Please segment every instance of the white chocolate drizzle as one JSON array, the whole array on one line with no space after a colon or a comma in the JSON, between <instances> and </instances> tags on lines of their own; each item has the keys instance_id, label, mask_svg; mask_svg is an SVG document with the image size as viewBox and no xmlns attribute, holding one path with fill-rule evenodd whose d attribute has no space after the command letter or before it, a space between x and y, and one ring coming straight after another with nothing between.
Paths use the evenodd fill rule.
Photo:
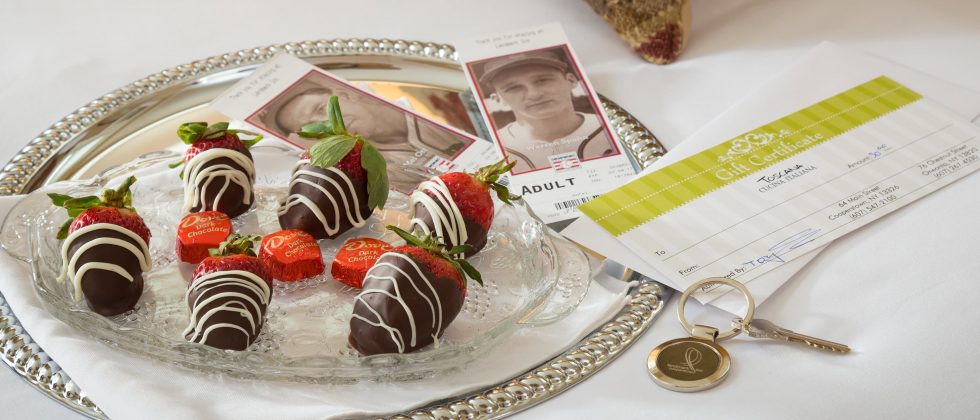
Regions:
<instances>
[{"instance_id":1,"label":"white chocolate drizzle","mask_svg":"<svg viewBox=\"0 0 980 420\"><path fill-rule=\"evenodd\" d=\"M310 159L302 159L296 164L289 185L290 192L296 184L309 185L327 197L334 211L334 219L331 223L326 217L323 211L313 200L301 194L294 193L288 196L278 211L279 216L285 214L295 205L305 205L320 222L327 235L332 236L340 231L340 213L346 213L347 219L353 227L360 227L365 224L366 218L362 217L359 211L360 203L353 184L349 177L344 172L332 167L323 169L337 176L343 181L343 185L328 175L300 168L301 166L309 163ZM302 178L304 176L325 181L335 187L340 194L341 202L324 187L311 180ZM345 191L349 193L352 198L350 203Z\"/></svg>"},{"instance_id":2,"label":"white chocolate drizzle","mask_svg":"<svg viewBox=\"0 0 980 420\"><path fill-rule=\"evenodd\" d=\"M410 230L414 227L418 227L426 235L432 233L424 221L416 217L415 213L416 203L421 204L427 210L431 217L435 233L447 245L451 247L465 244L468 238L464 219L462 214L452 197L446 184L438 177L433 177L419 185L417 189L412 193L410 206L411 212Z\"/></svg>"},{"instance_id":3,"label":"white chocolate drizzle","mask_svg":"<svg viewBox=\"0 0 980 420\"><path fill-rule=\"evenodd\" d=\"M218 203L232 182L238 184L243 190L242 204L251 204L252 186L255 180L254 162L246 155L234 149L222 148L212 148L199 153L183 166L184 188L184 198L183 209L190 212L194 207L201 206L203 210L218 211ZM214 199L210 209L204 209L203 194L215 178L223 178L223 185ZM210 161L222 158L229 158L244 170L244 171L227 164L206 165Z\"/></svg>"},{"instance_id":4,"label":"white chocolate drizzle","mask_svg":"<svg viewBox=\"0 0 980 420\"><path fill-rule=\"evenodd\" d=\"M73 284L74 297L76 301L82 300L83 296L81 282L87 272L94 270L100 270L113 272L125 278L131 282L135 280L124 268L117 264L106 262L89 262L76 267L78 259L87 251L95 247L105 245L120 247L134 256L138 260L142 271L150 270L152 263L147 243L139 235L124 227L109 223L98 223L82 227L72 232L63 242L61 252L63 264L57 280L61 282L66 279ZM101 229L111 230L125 235L137 243L138 247L123 239L107 237L97 237L80 246L69 259L68 255L69 249L77 238L87 233Z\"/></svg>"},{"instance_id":5,"label":"white chocolate drizzle","mask_svg":"<svg viewBox=\"0 0 980 420\"><path fill-rule=\"evenodd\" d=\"M206 343L209 334L217 329L228 328L242 332L246 337L246 342L258 334L264 323L264 319L254 319L248 307L254 308L254 314L263 315L271 297L271 291L267 283L260 277L252 272L241 270L230 270L210 273L196 279L184 296L192 310L189 325L183 333L189 342ZM249 329L230 323L215 323L208 325L207 320L222 312L236 312L248 321ZM206 294L203 289L210 287L215 288L231 286L237 290L219 292L202 299ZM222 299L226 300L220 305L210 309L202 314L201 309L210 303ZM194 291L200 291L191 302L191 296Z\"/></svg>"},{"instance_id":6,"label":"white chocolate drizzle","mask_svg":"<svg viewBox=\"0 0 980 420\"><path fill-rule=\"evenodd\" d=\"M391 281L394 293L378 288L366 288L355 298L355 302L361 302L374 316L375 320L370 320L354 312L351 316L370 325L385 329L398 349L398 353L404 353L406 349L406 343L400 330L388 324L381 316L364 298L373 294L382 294L398 302L405 312L409 322L410 330L410 344L413 348L417 342L417 332L415 320L415 316L403 298L399 285L403 281L408 282L416 292L427 302L432 314L433 342L437 343L442 331L443 315L442 305L434 286L415 262L408 256L395 252L389 252L382 255L377 262L367 273L364 280L372 279L387 280ZM406 261L413 267L419 278L425 283L421 289L411 275L392 263L384 261L391 258L396 258ZM396 271L398 275L379 275L374 272L381 267L387 267ZM422 290L427 289L431 294L432 299Z\"/></svg>"}]
</instances>

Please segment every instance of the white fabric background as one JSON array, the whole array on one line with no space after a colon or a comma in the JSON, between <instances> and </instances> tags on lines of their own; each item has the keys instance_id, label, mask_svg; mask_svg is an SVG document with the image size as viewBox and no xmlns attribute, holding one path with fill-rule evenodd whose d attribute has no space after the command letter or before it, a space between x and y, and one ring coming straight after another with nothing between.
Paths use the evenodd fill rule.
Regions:
<instances>
[{"instance_id":1,"label":"white fabric background","mask_svg":"<svg viewBox=\"0 0 980 420\"><path fill-rule=\"evenodd\" d=\"M4 161L51 123L92 99L133 80L168 67L215 54L270 43L331 37L382 37L448 42L461 37L557 20L564 25L596 89L626 107L671 147L824 39L869 52L980 91L980 3L969 1L694 1L694 34L679 62L660 68L637 59L583 2L570 1L414 2L293 2L288 9L270 2L107 2L38 1L3 4L0 15L0 160ZM726 345L735 360L733 375L721 387L699 394L673 394L654 386L644 369L646 354L659 342L683 334L671 315L674 307L620 359L588 381L524 414L530 418L721 417L725 418L852 417L973 417L980 408L975 392L980 365L973 356L980 340L973 332L980 321L976 234L980 197L962 181L937 193L967 197L959 207L939 207L927 198L850 235L832 245L766 303L758 314L795 329L852 344L855 353L841 357L777 344L765 345L738 338ZM24 384L9 370L0 369L0 407L8 418L63 418L70 413ZM703 319L717 323L725 319L711 313Z\"/></svg>"}]
</instances>

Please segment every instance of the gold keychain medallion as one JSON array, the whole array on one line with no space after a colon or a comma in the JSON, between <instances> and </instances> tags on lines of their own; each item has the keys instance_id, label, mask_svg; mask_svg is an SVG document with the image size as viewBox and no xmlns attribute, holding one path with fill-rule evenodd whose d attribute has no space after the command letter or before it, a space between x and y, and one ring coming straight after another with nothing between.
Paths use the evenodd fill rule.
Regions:
<instances>
[{"instance_id":1,"label":"gold keychain medallion","mask_svg":"<svg viewBox=\"0 0 980 420\"><path fill-rule=\"evenodd\" d=\"M741 283L731 279L716 277L702 280L690 286L682 295L678 304L678 318L683 327L691 336L667 341L654 348L648 358L648 370L657 384L667 389L680 392L693 392L705 390L717 385L727 377L731 368L731 360L727 351L716 342L734 337L742 331L739 327L720 334L716 328L702 325L692 325L685 319L684 310L686 302L693 292L705 286L717 284L729 285L739 290L745 295L747 302L747 310L742 319L749 323L754 315L755 305L750 293Z\"/></svg>"}]
</instances>

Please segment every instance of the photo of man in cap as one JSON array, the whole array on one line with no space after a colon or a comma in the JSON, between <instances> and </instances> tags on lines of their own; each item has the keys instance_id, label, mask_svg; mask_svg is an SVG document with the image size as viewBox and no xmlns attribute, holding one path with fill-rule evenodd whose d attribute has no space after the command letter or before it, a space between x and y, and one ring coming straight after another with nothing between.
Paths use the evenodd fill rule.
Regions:
<instances>
[{"instance_id":1,"label":"photo of man in cap","mask_svg":"<svg viewBox=\"0 0 980 420\"><path fill-rule=\"evenodd\" d=\"M616 154L618 150L605 130L598 113L589 101L577 101L574 92L580 85L580 78L570 64L563 46L493 58L474 68L485 104L492 115L497 137L509 157L517 162L515 174L554 166L556 159L574 155L580 161Z\"/></svg>"},{"instance_id":2,"label":"photo of man in cap","mask_svg":"<svg viewBox=\"0 0 980 420\"><path fill-rule=\"evenodd\" d=\"M470 140L415 116L392 104L345 85L319 73L311 73L308 77L281 94L247 121L305 149L316 141L301 137L297 134L304 125L328 118L326 108L330 97L335 95L340 98L341 108L348 130L366 138L382 153L388 165L390 183L394 189L405 192L413 190L417 184L426 178L417 170L436 157L450 159L458 152L469 144ZM406 171L404 167L415 167L414 171Z\"/></svg>"}]
</instances>

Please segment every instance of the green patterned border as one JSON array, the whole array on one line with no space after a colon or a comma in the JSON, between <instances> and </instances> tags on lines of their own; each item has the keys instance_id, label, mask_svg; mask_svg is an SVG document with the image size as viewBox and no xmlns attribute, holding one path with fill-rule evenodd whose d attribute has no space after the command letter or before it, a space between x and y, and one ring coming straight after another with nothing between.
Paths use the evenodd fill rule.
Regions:
<instances>
[{"instance_id":1,"label":"green patterned border","mask_svg":"<svg viewBox=\"0 0 980 420\"><path fill-rule=\"evenodd\" d=\"M639 178L617 189L579 206L580 210L612 234L619 236L649 221L713 191L833 138L920 99L921 95L886 77L882 76L829 98Z\"/></svg>"}]
</instances>

